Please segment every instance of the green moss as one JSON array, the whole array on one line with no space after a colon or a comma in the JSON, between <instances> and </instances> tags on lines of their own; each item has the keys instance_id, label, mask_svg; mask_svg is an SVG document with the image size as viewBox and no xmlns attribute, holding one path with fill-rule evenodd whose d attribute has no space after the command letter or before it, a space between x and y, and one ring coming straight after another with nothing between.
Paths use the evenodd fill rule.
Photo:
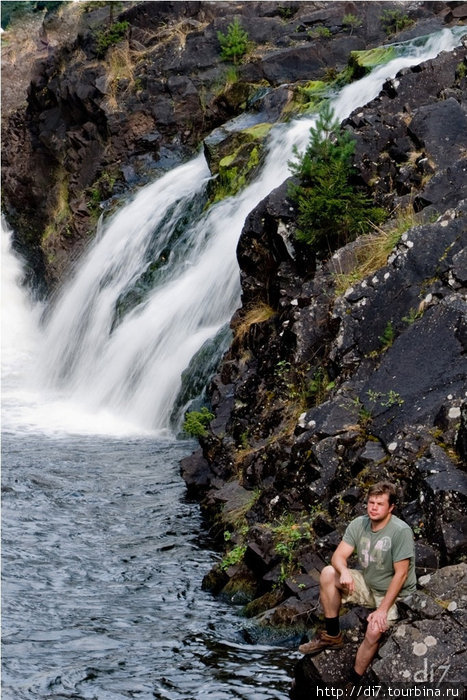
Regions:
<instances>
[{"instance_id":1,"label":"green moss","mask_svg":"<svg viewBox=\"0 0 467 700\"><path fill-rule=\"evenodd\" d=\"M236 152L232 154L228 155L221 159L219 163L219 171L223 170L227 170L232 164L235 160L236 156Z\"/></svg>"},{"instance_id":2,"label":"green moss","mask_svg":"<svg viewBox=\"0 0 467 700\"><path fill-rule=\"evenodd\" d=\"M397 56L396 49L392 46L384 46L362 51L352 51L349 60L349 65L352 69L354 77L360 77L369 72L377 66L385 64Z\"/></svg>"},{"instance_id":3,"label":"green moss","mask_svg":"<svg viewBox=\"0 0 467 700\"><path fill-rule=\"evenodd\" d=\"M269 133L272 127L272 123L261 123L251 127L250 127L242 131L242 135L243 134L252 138L251 139L256 141L265 139Z\"/></svg>"},{"instance_id":4,"label":"green moss","mask_svg":"<svg viewBox=\"0 0 467 700\"><path fill-rule=\"evenodd\" d=\"M233 196L247 185L260 162L264 142L272 126L271 124L262 123L244 130L235 135L232 139L232 152L222 157L217 164L218 177L213 184L209 204L219 201L229 196Z\"/></svg>"},{"instance_id":5,"label":"green moss","mask_svg":"<svg viewBox=\"0 0 467 700\"><path fill-rule=\"evenodd\" d=\"M315 113L319 108L323 101L329 97L333 90L334 78L328 82L324 80L313 80L298 86L294 89L293 99L289 102L283 111L282 117L287 118L299 114Z\"/></svg>"},{"instance_id":6,"label":"green moss","mask_svg":"<svg viewBox=\"0 0 467 700\"><path fill-rule=\"evenodd\" d=\"M281 602L283 597L280 591L276 590L265 593L260 598L256 598L246 605L243 611L244 616L248 618L254 617L276 606Z\"/></svg>"}]
</instances>

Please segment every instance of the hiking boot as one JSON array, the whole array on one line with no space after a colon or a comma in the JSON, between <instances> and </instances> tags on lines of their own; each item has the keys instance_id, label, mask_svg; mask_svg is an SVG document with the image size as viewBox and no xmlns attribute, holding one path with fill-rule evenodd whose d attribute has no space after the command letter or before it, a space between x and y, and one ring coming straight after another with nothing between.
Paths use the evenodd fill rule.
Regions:
<instances>
[{"instance_id":1,"label":"hiking boot","mask_svg":"<svg viewBox=\"0 0 467 700\"><path fill-rule=\"evenodd\" d=\"M303 654L315 654L325 649L337 649L342 647L344 643L342 631L336 636L328 635L323 629L310 641L298 647L298 651Z\"/></svg>"}]
</instances>

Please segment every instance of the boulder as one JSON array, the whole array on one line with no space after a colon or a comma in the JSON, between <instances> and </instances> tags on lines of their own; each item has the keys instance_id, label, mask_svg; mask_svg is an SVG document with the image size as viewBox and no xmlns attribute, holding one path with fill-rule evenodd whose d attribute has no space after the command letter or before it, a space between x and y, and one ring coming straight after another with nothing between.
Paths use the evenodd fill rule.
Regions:
<instances>
[{"instance_id":1,"label":"boulder","mask_svg":"<svg viewBox=\"0 0 467 700\"><path fill-rule=\"evenodd\" d=\"M211 472L208 461L204 457L201 450L200 450L187 457L181 460L180 465L181 475L186 484L189 493L194 493L198 495L201 491L209 486L211 477Z\"/></svg>"},{"instance_id":2,"label":"boulder","mask_svg":"<svg viewBox=\"0 0 467 700\"><path fill-rule=\"evenodd\" d=\"M456 161L467 146L467 116L458 101L451 97L451 98L418 108L408 128L408 134L414 142L417 148L424 149L426 153L433 158L439 168L444 169Z\"/></svg>"}]
</instances>

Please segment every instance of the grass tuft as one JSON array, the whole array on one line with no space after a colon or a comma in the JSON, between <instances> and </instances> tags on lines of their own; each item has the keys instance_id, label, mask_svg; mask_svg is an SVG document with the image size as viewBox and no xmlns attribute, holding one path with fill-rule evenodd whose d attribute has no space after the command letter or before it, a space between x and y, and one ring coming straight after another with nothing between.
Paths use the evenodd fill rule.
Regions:
<instances>
[{"instance_id":1,"label":"grass tuft","mask_svg":"<svg viewBox=\"0 0 467 700\"><path fill-rule=\"evenodd\" d=\"M418 223L416 214L411 205L397 211L396 217L391 220L385 228L374 227L374 232L363 235L358 239L359 245L355 252L356 262L354 269L348 273L336 273L335 278L335 288L338 296L342 295L348 288L364 279L386 265L388 257L404 233Z\"/></svg>"},{"instance_id":2,"label":"grass tuft","mask_svg":"<svg viewBox=\"0 0 467 700\"><path fill-rule=\"evenodd\" d=\"M270 319L276 315L276 312L267 304L263 302L259 302L258 304L246 311L246 312L239 323L234 329L235 340L242 342L248 333L251 326L254 324L262 323Z\"/></svg>"}]
</instances>

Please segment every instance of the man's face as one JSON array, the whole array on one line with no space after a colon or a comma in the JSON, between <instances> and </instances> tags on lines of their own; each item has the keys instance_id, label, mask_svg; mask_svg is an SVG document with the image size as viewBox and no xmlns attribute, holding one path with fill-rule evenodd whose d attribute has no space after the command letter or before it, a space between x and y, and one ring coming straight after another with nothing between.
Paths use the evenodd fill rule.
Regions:
<instances>
[{"instance_id":1,"label":"man's face","mask_svg":"<svg viewBox=\"0 0 467 700\"><path fill-rule=\"evenodd\" d=\"M377 523L383 521L392 512L394 505L389 505L389 494L385 493L386 494L374 495L370 496L367 503L367 512L369 517L372 522Z\"/></svg>"}]
</instances>

